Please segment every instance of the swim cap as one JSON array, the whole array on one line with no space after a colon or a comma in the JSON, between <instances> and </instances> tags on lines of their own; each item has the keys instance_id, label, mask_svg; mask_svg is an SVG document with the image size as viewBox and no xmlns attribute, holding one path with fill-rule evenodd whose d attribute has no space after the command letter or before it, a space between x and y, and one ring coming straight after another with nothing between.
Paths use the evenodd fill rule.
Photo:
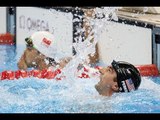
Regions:
<instances>
[{"instance_id":1,"label":"swim cap","mask_svg":"<svg viewBox=\"0 0 160 120\"><path fill-rule=\"evenodd\" d=\"M129 92L133 90L137 90L140 85L141 81L141 77L139 72L136 67L135 67L131 64L127 62L121 61L117 61L117 63L114 59L112 63L111 62L112 66L116 72L117 74L117 80L120 93L121 92Z\"/></svg>"},{"instance_id":2,"label":"swim cap","mask_svg":"<svg viewBox=\"0 0 160 120\"><path fill-rule=\"evenodd\" d=\"M33 33L30 38L30 40L31 38L34 46L34 48L35 48L40 52L47 57L53 58L58 60L59 59L63 57L63 56L60 51L58 51L55 38L53 35L54 34L52 34L47 31L40 31Z\"/></svg>"}]
</instances>

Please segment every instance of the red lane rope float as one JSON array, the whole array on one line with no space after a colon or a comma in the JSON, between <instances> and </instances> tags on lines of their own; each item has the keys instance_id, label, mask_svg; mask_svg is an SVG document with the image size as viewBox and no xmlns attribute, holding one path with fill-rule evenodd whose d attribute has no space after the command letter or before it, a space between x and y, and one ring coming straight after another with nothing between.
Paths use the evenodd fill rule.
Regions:
<instances>
[{"instance_id":1,"label":"red lane rope float","mask_svg":"<svg viewBox=\"0 0 160 120\"><path fill-rule=\"evenodd\" d=\"M65 78L65 76L60 75L59 77L58 74L61 74L61 69L57 69L53 71L48 69L43 69L45 70L36 70L26 71L22 70L12 71L4 71L0 73L0 80L15 80L20 78L35 77L40 78L51 79L62 80L60 79ZM97 66L96 69L87 67L83 67L80 71L79 69L77 73L78 78L88 78L95 77L99 75L99 71Z\"/></svg>"},{"instance_id":2,"label":"red lane rope float","mask_svg":"<svg viewBox=\"0 0 160 120\"><path fill-rule=\"evenodd\" d=\"M61 80L61 79L66 77L64 76L58 76L56 75L61 74L61 69L57 69L53 71L48 69L43 69L45 70L36 70L26 71L22 70L12 71L4 71L0 73L0 80L15 80L21 78L33 77L49 79L49 80L52 79ZM101 67L97 66L94 68L92 68L88 66L83 66L83 68L81 68L81 69L77 71L77 77L80 78L90 78L99 77L100 73L99 74L99 69L101 69ZM157 66L153 64L149 65L143 65L135 66L139 71L142 77L143 76L158 76L159 74Z\"/></svg>"},{"instance_id":3,"label":"red lane rope float","mask_svg":"<svg viewBox=\"0 0 160 120\"><path fill-rule=\"evenodd\" d=\"M6 45L4 44L13 45L14 43L14 35L10 34L11 33L8 33L4 34L0 34L0 45Z\"/></svg>"},{"instance_id":4,"label":"red lane rope float","mask_svg":"<svg viewBox=\"0 0 160 120\"><path fill-rule=\"evenodd\" d=\"M146 65L138 65L140 66L137 65L136 67L139 71L142 77L143 76L159 76L159 72L157 66L154 64L150 64Z\"/></svg>"},{"instance_id":5,"label":"red lane rope float","mask_svg":"<svg viewBox=\"0 0 160 120\"><path fill-rule=\"evenodd\" d=\"M4 71L0 73L0 79L3 80L7 80L5 79L10 80L12 80L22 78L33 77L42 78L51 79L56 78L56 80L60 80L62 78L56 77L56 76L62 72L60 71L62 70L58 69L54 71L52 71L45 69L43 70L36 70L26 71L22 70L12 71Z\"/></svg>"},{"instance_id":6,"label":"red lane rope float","mask_svg":"<svg viewBox=\"0 0 160 120\"><path fill-rule=\"evenodd\" d=\"M99 77L100 75L99 69L102 67L98 66L94 67L96 68L92 68L88 66L83 66L83 68L77 71L77 74L78 78L88 78L95 77Z\"/></svg>"}]
</instances>

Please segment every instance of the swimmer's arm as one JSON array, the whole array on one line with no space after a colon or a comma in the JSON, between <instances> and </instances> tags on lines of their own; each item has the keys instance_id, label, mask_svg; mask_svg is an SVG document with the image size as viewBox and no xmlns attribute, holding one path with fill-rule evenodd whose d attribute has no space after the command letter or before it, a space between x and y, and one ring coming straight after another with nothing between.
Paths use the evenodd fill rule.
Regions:
<instances>
[{"instance_id":1,"label":"swimmer's arm","mask_svg":"<svg viewBox=\"0 0 160 120\"><path fill-rule=\"evenodd\" d=\"M40 59L40 60L35 61L38 63L37 68L38 69L40 70L47 69L51 66L48 64L47 65L45 61Z\"/></svg>"},{"instance_id":2,"label":"swimmer's arm","mask_svg":"<svg viewBox=\"0 0 160 120\"><path fill-rule=\"evenodd\" d=\"M25 58L24 54L23 54L17 64L19 69L20 69L26 70L27 69L27 65L24 58Z\"/></svg>"}]
</instances>

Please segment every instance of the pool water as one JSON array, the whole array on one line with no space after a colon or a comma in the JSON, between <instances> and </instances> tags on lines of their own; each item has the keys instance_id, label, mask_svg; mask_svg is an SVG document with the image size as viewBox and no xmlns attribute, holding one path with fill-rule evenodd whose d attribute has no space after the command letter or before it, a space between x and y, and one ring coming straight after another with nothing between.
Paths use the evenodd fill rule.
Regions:
<instances>
[{"instance_id":1,"label":"pool water","mask_svg":"<svg viewBox=\"0 0 160 120\"><path fill-rule=\"evenodd\" d=\"M115 93L113 96L109 97L100 96L95 89L94 86L98 81L98 78L92 79L84 79L72 77L64 79L58 81L54 80L41 79L32 77L28 78L21 78L17 80L0 80L0 113L160 113L160 77L142 77L142 82L139 90L128 93ZM2 49L0 53L1 57L0 65L1 63L0 72L6 70L18 70L15 58L16 55L15 50L15 46L6 46L0 45L0 49Z\"/></svg>"}]
</instances>

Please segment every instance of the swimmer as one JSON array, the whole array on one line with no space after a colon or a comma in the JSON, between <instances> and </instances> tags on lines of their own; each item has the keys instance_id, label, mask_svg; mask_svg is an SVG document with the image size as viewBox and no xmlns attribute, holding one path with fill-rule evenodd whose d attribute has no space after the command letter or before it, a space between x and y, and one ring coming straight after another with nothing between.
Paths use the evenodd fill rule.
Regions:
<instances>
[{"instance_id":1,"label":"swimmer","mask_svg":"<svg viewBox=\"0 0 160 120\"><path fill-rule=\"evenodd\" d=\"M113 93L118 92L129 92L135 90L137 90L140 85L141 81L141 79L139 71L131 64L126 62L120 61L117 62L113 60L110 67L109 65L107 68L103 68L99 69L100 75L100 80L95 86L95 88L101 96L111 96ZM18 66L20 70L21 69L25 70L30 67L32 67L40 70L47 69L50 67L54 67L58 68L63 69L66 65L72 58L71 57L61 58L60 58L58 62L54 59L55 55L55 52L59 54L54 47L50 47L51 41L49 40L53 40L52 35L51 38L48 32L46 37L40 32L38 32L34 34L30 37L25 39L26 43L26 48L23 54L18 62ZM38 34L38 37L37 36L36 34ZM36 37L33 36L35 35Z\"/></svg>"},{"instance_id":2,"label":"swimmer","mask_svg":"<svg viewBox=\"0 0 160 120\"><path fill-rule=\"evenodd\" d=\"M122 92L128 92L136 90L139 88L141 81L141 77L139 72L136 67L135 68L132 64L122 61L117 61L117 62L113 60L113 63L112 61L111 66L109 66L106 68L102 68L99 70L100 74L100 81L95 85L95 89L97 90L100 95L105 96L112 96L113 93Z\"/></svg>"},{"instance_id":3,"label":"swimmer","mask_svg":"<svg viewBox=\"0 0 160 120\"><path fill-rule=\"evenodd\" d=\"M23 70L27 70L29 68L34 68L40 70L47 69L52 66L53 67L57 67L61 69L65 67L65 66L71 59L71 57L62 57L57 61L56 62L55 57L56 47L53 47L54 44L52 44L54 39L53 35L46 31L38 31L40 32L36 32L30 37L25 39L26 44L26 48L23 53L17 64L19 69Z\"/></svg>"}]
</instances>

